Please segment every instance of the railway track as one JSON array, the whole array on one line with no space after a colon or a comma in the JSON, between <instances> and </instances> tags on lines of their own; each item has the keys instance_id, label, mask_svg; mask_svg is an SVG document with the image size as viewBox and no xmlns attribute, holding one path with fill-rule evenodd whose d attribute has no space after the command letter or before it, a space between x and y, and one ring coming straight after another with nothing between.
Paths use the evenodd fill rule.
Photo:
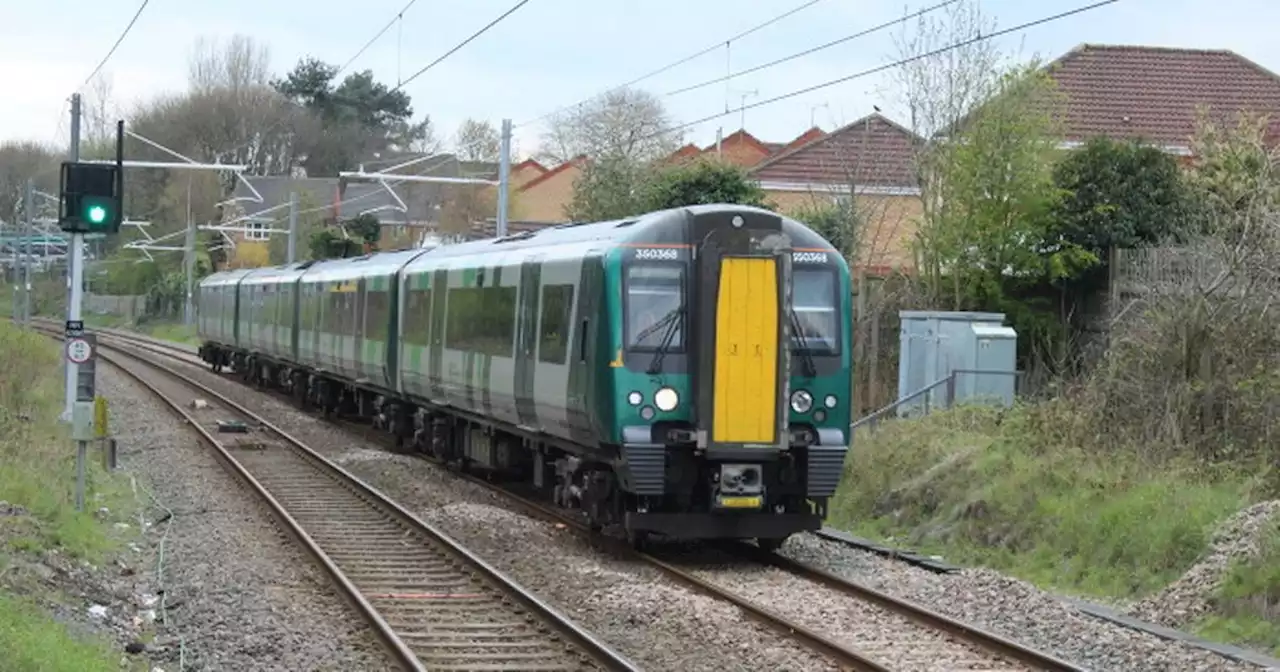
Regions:
<instances>
[{"instance_id":1,"label":"railway track","mask_svg":"<svg viewBox=\"0 0 1280 672\"><path fill-rule=\"evenodd\" d=\"M742 543L725 544L722 548L734 557L773 567L900 617L911 624L889 642L859 643L861 650L851 647L697 575L691 570L651 553L642 553L619 544L610 544L618 552L631 554L680 582L714 598L732 603L753 619L832 659L845 669L884 671L892 669L879 661L890 656L889 648L904 649L942 637L979 655L966 655L964 661L953 661L967 669L1024 669L1063 672L1078 672L1086 669L980 628L956 620L921 605L901 599L812 566ZM532 498L466 474L457 475L494 490L539 517L566 525L584 534L591 534L582 521ZM193 354L170 344L118 332L105 332L106 338L125 340L145 351L170 357L192 365L203 364ZM343 426L355 429L363 436L385 442L385 437L372 435L362 424L340 421ZM990 666L983 667L983 653Z\"/></svg>"},{"instance_id":2,"label":"railway track","mask_svg":"<svg viewBox=\"0 0 1280 672\"><path fill-rule=\"evenodd\" d=\"M216 391L148 357L148 352L169 355L190 362L180 351L150 343L136 349L120 344L124 337L102 333L98 356L147 388L190 424L234 474L265 501L275 516L325 571L342 594L363 616L403 670L596 670L636 672L639 668L434 527L417 518L269 422ZM192 411L175 397L190 390L207 402Z\"/></svg>"}]
</instances>

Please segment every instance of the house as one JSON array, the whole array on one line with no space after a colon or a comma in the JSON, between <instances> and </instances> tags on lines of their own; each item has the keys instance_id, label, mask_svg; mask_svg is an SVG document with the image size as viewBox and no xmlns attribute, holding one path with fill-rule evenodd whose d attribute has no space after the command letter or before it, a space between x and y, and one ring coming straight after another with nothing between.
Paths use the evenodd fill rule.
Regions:
<instances>
[{"instance_id":1,"label":"house","mask_svg":"<svg viewBox=\"0 0 1280 672\"><path fill-rule=\"evenodd\" d=\"M525 220L551 224L567 221L566 209L572 199L574 184L582 173L587 157L579 156L556 167L525 183L520 189L523 208L521 215ZM822 137L823 131L817 128L811 128L787 144L763 142L743 128L723 138L717 143L711 143L704 147L689 143L678 149L663 161L672 163L712 157L749 169L778 154Z\"/></svg>"},{"instance_id":2,"label":"house","mask_svg":"<svg viewBox=\"0 0 1280 672\"><path fill-rule=\"evenodd\" d=\"M914 167L915 152L922 141L918 135L876 112L826 134L806 134L766 160L752 167L748 172L766 193L766 197L783 213L792 214L807 207L853 197L864 224L859 255L854 264L874 274L911 265L910 241L914 237L922 208Z\"/></svg>"},{"instance_id":3,"label":"house","mask_svg":"<svg viewBox=\"0 0 1280 672\"><path fill-rule=\"evenodd\" d=\"M1065 129L1061 147L1068 149L1081 146L1088 139L1101 136L1147 141L1179 156L1190 156L1198 107L1207 107L1213 118L1230 123L1239 112L1261 113L1272 117L1272 133L1280 129L1280 76L1233 51L1114 45L1082 44L1045 66L1064 97L1063 121Z\"/></svg>"},{"instance_id":4,"label":"house","mask_svg":"<svg viewBox=\"0 0 1280 672\"><path fill-rule=\"evenodd\" d=\"M1280 76L1231 51L1138 46L1083 44L1044 66L1059 91L1063 134L1058 146L1064 150L1079 148L1090 139L1102 136L1148 142L1189 161L1191 157L1198 110L1206 107L1213 118L1229 124L1240 111L1270 115L1272 136L1280 130ZM858 178L859 189L892 190L894 194L920 193L910 185L911 151L906 130L881 117L872 123L873 137L859 168L875 172ZM805 159L786 159L786 152L752 169L775 201L784 206L795 199L784 194L821 191L809 187L821 182L836 180L829 167L846 155L829 150L826 159L811 159L815 151L802 148L791 151ZM916 226L912 222L876 244L884 246L869 263L908 266L911 259L909 248ZM855 141L852 132L865 118L829 135L849 138L847 151L858 157L863 140ZM814 147L836 144L819 142ZM826 165L820 170L814 162Z\"/></svg>"}]
</instances>

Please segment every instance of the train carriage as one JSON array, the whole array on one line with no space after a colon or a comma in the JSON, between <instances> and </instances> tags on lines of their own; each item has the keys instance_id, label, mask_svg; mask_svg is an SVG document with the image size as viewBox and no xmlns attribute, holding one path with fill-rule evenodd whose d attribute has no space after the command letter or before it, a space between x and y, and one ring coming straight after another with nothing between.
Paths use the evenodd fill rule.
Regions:
<instances>
[{"instance_id":1,"label":"train carriage","mask_svg":"<svg viewBox=\"0 0 1280 672\"><path fill-rule=\"evenodd\" d=\"M197 333L202 342L201 353L209 352L211 357L219 357L217 366L226 366L230 360L223 361L224 357L241 346L237 334L237 310L239 299L238 289L241 279L250 273L251 269L235 269L212 274L202 279L197 289L195 300L197 312Z\"/></svg>"},{"instance_id":2,"label":"train carriage","mask_svg":"<svg viewBox=\"0 0 1280 672\"><path fill-rule=\"evenodd\" d=\"M296 300L297 280L305 273L303 265L296 264L284 267L258 269L242 277L240 281L240 309L238 315L239 329L242 343L255 354L273 361L288 362L296 359Z\"/></svg>"},{"instance_id":3,"label":"train carriage","mask_svg":"<svg viewBox=\"0 0 1280 672\"><path fill-rule=\"evenodd\" d=\"M651 532L685 538L754 537L771 547L795 531L818 528L842 471L850 420L851 300L848 268L839 252L802 224L768 211L743 206L715 205L672 209L619 221L564 225L502 238L314 264L296 280L299 321L296 366L308 382L292 390L327 408L368 416L412 447L494 473L530 480L563 506L582 509L596 526L619 525L636 541Z\"/></svg>"}]
</instances>

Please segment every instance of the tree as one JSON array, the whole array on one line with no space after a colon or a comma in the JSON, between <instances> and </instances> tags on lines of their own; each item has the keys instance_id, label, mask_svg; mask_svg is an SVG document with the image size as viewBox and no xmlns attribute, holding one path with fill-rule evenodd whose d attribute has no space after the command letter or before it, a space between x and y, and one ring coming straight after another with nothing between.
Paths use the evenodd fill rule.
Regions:
<instances>
[{"instance_id":1,"label":"tree","mask_svg":"<svg viewBox=\"0 0 1280 672\"><path fill-rule=\"evenodd\" d=\"M58 176L57 168L61 159L53 149L34 142L20 142L8 141L0 144L0 220L7 222L19 222L26 182L30 178L38 178L36 184L37 188L48 192L56 193Z\"/></svg>"},{"instance_id":2,"label":"tree","mask_svg":"<svg viewBox=\"0 0 1280 672\"><path fill-rule=\"evenodd\" d=\"M562 163L583 155L595 158L610 157L636 163L642 163L667 157L679 147L682 141L681 133L665 131L673 124L660 98L646 91L621 88L610 92L551 118L542 139L540 158L552 163Z\"/></svg>"},{"instance_id":3,"label":"tree","mask_svg":"<svg viewBox=\"0 0 1280 672\"><path fill-rule=\"evenodd\" d=\"M765 207L765 192L751 180L743 169L734 165L712 160L700 160L659 169L647 180L643 202L645 211L652 211L699 204L726 203Z\"/></svg>"},{"instance_id":4,"label":"tree","mask_svg":"<svg viewBox=\"0 0 1280 672\"><path fill-rule=\"evenodd\" d=\"M1158 148L1137 142L1095 138L1080 149L1069 153L1054 168L1054 181L1062 196L1052 213L1058 231L1066 240L1100 255L1114 247L1126 248L1177 240L1183 235L1187 217L1188 200L1184 181L1176 159Z\"/></svg>"},{"instance_id":5,"label":"tree","mask_svg":"<svg viewBox=\"0 0 1280 672\"><path fill-rule=\"evenodd\" d=\"M457 131L455 143L455 152L460 161L495 162L499 160L501 141L499 132L487 121L479 121L469 118L464 120Z\"/></svg>"},{"instance_id":6,"label":"tree","mask_svg":"<svg viewBox=\"0 0 1280 672\"><path fill-rule=\"evenodd\" d=\"M933 143L927 162L932 190L924 198L937 200L920 225L916 249L922 277L931 300L954 310L995 310L1005 312L1016 329L1027 338L1019 338L1024 354L1034 353L1061 361L1064 328L1053 302L1038 298L1037 290L1075 278L1098 261L1098 257L1057 233L1052 216L1062 195L1052 180L1057 149L1060 107L1055 85L1035 62L1003 75L991 96L942 142Z\"/></svg>"},{"instance_id":7,"label":"tree","mask_svg":"<svg viewBox=\"0 0 1280 672\"><path fill-rule=\"evenodd\" d=\"M853 259L858 246L857 242L859 230L858 213L850 200L842 199L834 203L813 202L805 205L792 212L791 216L807 225L824 238L847 258Z\"/></svg>"},{"instance_id":8,"label":"tree","mask_svg":"<svg viewBox=\"0 0 1280 672\"><path fill-rule=\"evenodd\" d=\"M622 218L642 213L645 208L643 198L644 183L649 167L626 159L618 155L606 155L602 157L588 160L582 168L582 173L574 183L572 198L566 209L567 216L574 221L601 221Z\"/></svg>"},{"instance_id":9,"label":"tree","mask_svg":"<svg viewBox=\"0 0 1280 672\"><path fill-rule=\"evenodd\" d=\"M310 175L333 175L342 170L353 168L361 156L389 148L406 146L424 137L430 123L411 124L412 109L408 95L374 80L370 70L350 74L335 86L338 68L313 58L304 58L283 79L273 82L274 88L283 96L311 113L313 117L310 126L300 132L300 141L306 156L304 165Z\"/></svg>"}]
</instances>

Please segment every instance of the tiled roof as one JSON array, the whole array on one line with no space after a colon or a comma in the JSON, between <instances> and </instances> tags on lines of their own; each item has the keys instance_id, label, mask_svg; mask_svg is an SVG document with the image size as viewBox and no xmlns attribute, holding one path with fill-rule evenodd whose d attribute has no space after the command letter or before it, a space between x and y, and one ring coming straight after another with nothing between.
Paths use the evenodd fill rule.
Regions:
<instances>
[{"instance_id":1,"label":"tiled roof","mask_svg":"<svg viewBox=\"0 0 1280 672\"><path fill-rule=\"evenodd\" d=\"M750 169L751 175L762 182L845 185L853 178L859 186L880 187L915 187L916 181L913 165L914 143L920 139L908 130L879 114L872 114L809 142L785 151Z\"/></svg>"},{"instance_id":2,"label":"tiled roof","mask_svg":"<svg viewBox=\"0 0 1280 672\"><path fill-rule=\"evenodd\" d=\"M1214 116L1250 111L1280 117L1280 77L1238 54L1227 50L1205 50L1082 44L1047 66L1051 75L1066 98L1066 140L1081 140L1101 135L1117 138L1141 139L1165 145L1186 146L1194 131L1197 106L1206 105Z\"/></svg>"}]
</instances>

